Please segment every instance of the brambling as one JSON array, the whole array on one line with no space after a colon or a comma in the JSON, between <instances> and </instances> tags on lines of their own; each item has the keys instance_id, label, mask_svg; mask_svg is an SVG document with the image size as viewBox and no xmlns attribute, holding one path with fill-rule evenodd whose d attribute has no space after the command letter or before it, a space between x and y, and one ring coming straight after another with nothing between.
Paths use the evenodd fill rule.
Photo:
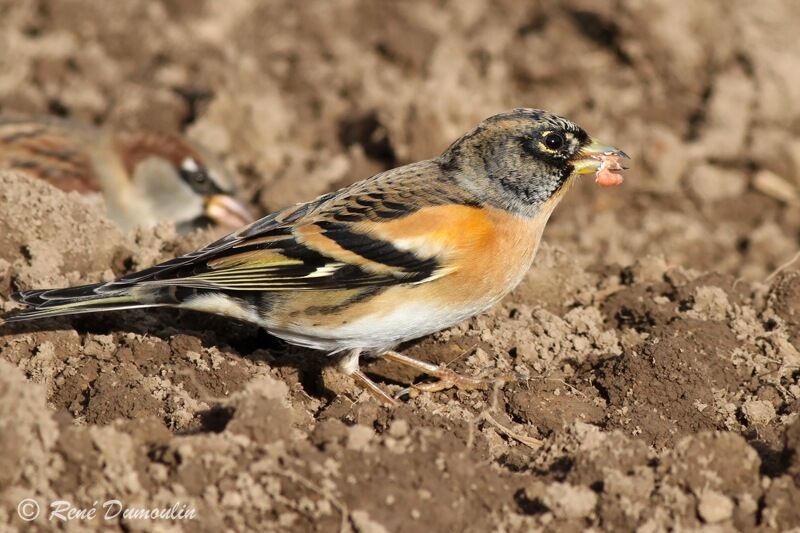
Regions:
<instances>
[{"instance_id":1,"label":"brambling","mask_svg":"<svg viewBox=\"0 0 800 533\"><path fill-rule=\"evenodd\" d=\"M593 141L585 131L568 120L540 110L518 109L489 118L456 141L440 157L395 168L314 200L273 213L197 251L107 283L72 288L24 291L12 296L33 308L5 319L9 322L71 314L145 307L169 306L220 314L256 324L292 344L338 354L339 368L388 404L395 401L359 369L359 356L380 357L416 368L440 379L429 389L478 386L483 382L394 352L398 344L447 328L492 306L518 284L532 264L547 219L578 175L603 171L597 181L605 185L621 182L619 160L628 156L616 149Z\"/></svg>"},{"instance_id":2,"label":"brambling","mask_svg":"<svg viewBox=\"0 0 800 533\"><path fill-rule=\"evenodd\" d=\"M242 203L234 197L231 181L223 166L204 149L175 134L138 131L115 131L49 118L34 119L17 117L0 118L0 169L15 170L43 180L62 190L84 193L100 193L104 196L110 218L124 230L139 225L150 226L162 221L174 221L180 231L188 231L200 226L217 225L230 231L252 221L253 217Z\"/></svg>"}]
</instances>

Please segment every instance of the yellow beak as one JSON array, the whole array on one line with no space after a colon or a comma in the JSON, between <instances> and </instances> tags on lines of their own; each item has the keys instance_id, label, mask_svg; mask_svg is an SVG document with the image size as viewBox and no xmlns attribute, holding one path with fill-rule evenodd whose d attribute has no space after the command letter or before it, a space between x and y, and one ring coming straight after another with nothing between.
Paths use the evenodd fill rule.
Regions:
<instances>
[{"instance_id":1,"label":"yellow beak","mask_svg":"<svg viewBox=\"0 0 800 533\"><path fill-rule=\"evenodd\" d=\"M622 151L612 146L603 144L593 139L592 142L580 150L575 158L571 162L575 169L574 174L589 174L597 172L600 168L602 164L601 156L615 156L622 159L630 159L630 157Z\"/></svg>"},{"instance_id":2,"label":"yellow beak","mask_svg":"<svg viewBox=\"0 0 800 533\"><path fill-rule=\"evenodd\" d=\"M238 200L228 195L221 194L208 197L205 206L205 215L215 223L223 227L232 229L241 227L253 221L255 218L250 209Z\"/></svg>"}]
</instances>

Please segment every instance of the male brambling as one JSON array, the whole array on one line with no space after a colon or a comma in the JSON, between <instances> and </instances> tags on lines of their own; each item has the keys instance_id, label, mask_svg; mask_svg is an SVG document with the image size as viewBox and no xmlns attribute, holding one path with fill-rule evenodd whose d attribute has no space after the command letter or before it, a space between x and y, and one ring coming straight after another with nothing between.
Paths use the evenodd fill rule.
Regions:
<instances>
[{"instance_id":1,"label":"male brambling","mask_svg":"<svg viewBox=\"0 0 800 533\"><path fill-rule=\"evenodd\" d=\"M253 217L240 201L234 198L232 185L224 167L202 148L177 135L142 131L113 131L50 118L33 119L17 117L0 118L0 169L20 171L41 179L62 190L103 194L110 218L124 229L139 225L152 225L162 221L173 221L182 232L204 225L218 225L230 231L252 221Z\"/></svg>"},{"instance_id":2,"label":"male brambling","mask_svg":"<svg viewBox=\"0 0 800 533\"><path fill-rule=\"evenodd\" d=\"M397 344L447 328L490 307L515 287L531 265L548 218L577 175L601 171L597 181L605 185L621 182L619 159L628 156L616 149L593 141L584 130L568 120L540 110L518 109L489 118L456 141L441 156L390 170L314 200L273 213L197 251L108 283L69 288L18 292L13 298L34 308L5 319L9 322L63 315L133 308L169 306L214 313L254 323L291 343L340 355L339 368L387 403L395 402L359 370L359 356L377 356L414 367L440 379L436 390L449 386L470 387L482 382L392 351Z\"/></svg>"}]
</instances>

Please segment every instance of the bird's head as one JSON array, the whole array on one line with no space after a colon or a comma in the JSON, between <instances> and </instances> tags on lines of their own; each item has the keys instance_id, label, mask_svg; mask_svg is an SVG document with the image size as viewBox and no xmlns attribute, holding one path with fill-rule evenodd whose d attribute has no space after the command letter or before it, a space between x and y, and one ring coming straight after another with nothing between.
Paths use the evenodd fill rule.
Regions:
<instances>
[{"instance_id":1,"label":"bird's head","mask_svg":"<svg viewBox=\"0 0 800 533\"><path fill-rule=\"evenodd\" d=\"M211 225L230 230L245 225L254 219L252 213L236 196L231 178L223 164L201 147L177 135L157 133L132 132L119 135L115 140L116 148L120 153L123 164L140 201L145 203L153 222L167 220L175 222L180 231L188 231L195 228Z\"/></svg>"},{"instance_id":2,"label":"bird's head","mask_svg":"<svg viewBox=\"0 0 800 533\"><path fill-rule=\"evenodd\" d=\"M439 159L444 169L451 169L464 185L490 202L511 211L530 216L538 213L545 207L551 209L578 175L598 172L602 166L602 157L628 158L621 150L596 142L579 126L566 119L542 110L520 108L488 118L451 145Z\"/></svg>"}]
</instances>

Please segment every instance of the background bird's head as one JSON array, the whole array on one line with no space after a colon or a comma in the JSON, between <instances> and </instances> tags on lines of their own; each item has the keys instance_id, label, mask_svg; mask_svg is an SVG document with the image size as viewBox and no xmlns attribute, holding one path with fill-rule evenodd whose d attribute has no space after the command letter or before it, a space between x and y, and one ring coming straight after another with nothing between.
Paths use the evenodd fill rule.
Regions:
<instances>
[{"instance_id":1,"label":"background bird's head","mask_svg":"<svg viewBox=\"0 0 800 533\"><path fill-rule=\"evenodd\" d=\"M624 155L618 149L596 142L581 128L569 120L541 110L521 108L490 117L452 144L439 159L445 169L452 169L467 188L493 204L511 211L530 216L536 214L545 206L551 209L578 175L596 172L600 167L598 156L610 153Z\"/></svg>"},{"instance_id":2,"label":"background bird's head","mask_svg":"<svg viewBox=\"0 0 800 533\"><path fill-rule=\"evenodd\" d=\"M228 229L237 228L253 220L252 214L236 196L232 181L224 165L204 149L176 135L157 133L132 132L119 134L114 142L139 201L145 203L151 220L173 220L181 231L187 231L197 227L213 225Z\"/></svg>"}]
</instances>

